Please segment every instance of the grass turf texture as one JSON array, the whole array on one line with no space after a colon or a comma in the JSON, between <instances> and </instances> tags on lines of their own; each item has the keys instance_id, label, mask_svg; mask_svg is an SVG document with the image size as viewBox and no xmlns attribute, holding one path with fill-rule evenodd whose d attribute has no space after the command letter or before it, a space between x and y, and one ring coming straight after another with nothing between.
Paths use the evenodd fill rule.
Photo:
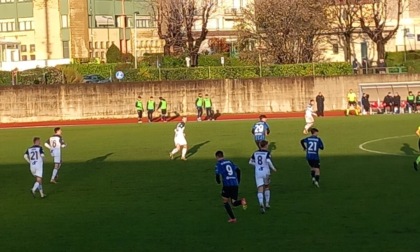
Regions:
<instances>
[{"instance_id":1,"label":"grass turf texture","mask_svg":"<svg viewBox=\"0 0 420 252\"><path fill-rule=\"evenodd\" d=\"M187 122L186 134L190 149L187 162L168 159L168 153L173 147L173 129L176 123L167 123L74 127L63 127L63 135L68 144L63 155L64 163L59 175L60 184L55 185L45 183L44 190L49 196L45 199L33 199L29 192L33 182L27 165L22 158L25 148L30 146L32 136L41 136L43 143L51 134L52 128L13 129L1 130L0 173L2 180L0 184L0 218L1 228L0 243L3 251L127 251L388 251L417 251L420 246L419 234L420 230L419 195L420 175L411 168L417 152L417 139L413 134L420 122L417 115L377 116L367 117L317 118L316 123L326 148L321 154L321 189L312 186L307 165L299 143L303 126L303 119L268 120L273 133L269 137L275 164L280 171L272 175L272 209L265 215L259 215L252 168L247 162L255 147L250 132L253 121L213 122ZM239 195L247 197L249 208L244 212L241 208L234 209L239 223L230 224L220 199L220 186L214 182L214 151L222 149L227 157L239 165L244 173ZM404 155L396 156L368 153L357 148L362 142L392 136L410 135L414 136L391 139L367 144L365 148ZM49 181L52 169L51 157L47 154L43 180Z\"/></svg>"}]
</instances>

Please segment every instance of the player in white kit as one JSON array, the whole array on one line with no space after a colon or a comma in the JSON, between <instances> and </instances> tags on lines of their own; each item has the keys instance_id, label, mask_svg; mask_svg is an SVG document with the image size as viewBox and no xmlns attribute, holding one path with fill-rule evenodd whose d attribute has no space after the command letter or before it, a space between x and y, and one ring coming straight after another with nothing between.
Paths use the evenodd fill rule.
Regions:
<instances>
[{"instance_id":1,"label":"player in white kit","mask_svg":"<svg viewBox=\"0 0 420 252\"><path fill-rule=\"evenodd\" d=\"M310 128L313 126L314 122L314 116L318 116L317 115L313 110L314 100L310 100L310 101L307 107L306 106L305 115L305 121L306 123L304 127L303 134L308 134Z\"/></svg>"},{"instance_id":2,"label":"player in white kit","mask_svg":"<svg viewBox=\"0 0 420 252\"><path fill-rule=\"evenodd\" d=\"M42 198L46 197L46 196L43 191L42 183L43 169L43 164L44 152L41 146L40 145L40 138L36 136L33 140L33 146L29 147L26 151L24 155L24 159L30 164L30 170L32 174L35 178L35 182L32 189L30 191L34 198L35 197L36 191L37 190L38 190Z\"/></svg>"},{"instance_id":3,"label":"player in white kit","mask_svg":"<svg viewBox=\"0 0 420 252\"><path fill-rule=\"evenodd\" d=\"M175 145L175 147L170 153L170 159L172 159L174 158L174 154L176 153L182 148L181 154L181 158L182 160L186 160L187 146L187 142L185 136L184 129L185 131L185 124L187 121L187 117L183 117L181 122L178 123L174 131L175 133L174 141Z\"/></svg>"},{"instance_id":4,"label":"player in white kit","mask_svg":"<svg viewBox=\"0 0 420 252\"><path fill-rule=\"evenodd\" d=\"M54 162L54 167L52 175L50 182L55 184L58 177L58 172L62 164L61 149L66 147L66 145L62 137L62 132L61 128L57 127L55 128L54 129L54 135L49 138L44 145L49 149Z\"/></svg>"},{"instance_id":5,"label":"player in white kit","mask_svg":"<svg viewBox=\"0 0 420 252\"><path fill-rule=\"evenodd\" d=\"M255 166L255 177L257 189L257 195L261 213L265 213L265 209L270 207L270 190L269 185L271 181L270 180L271 170L277 171L273 164L271 160L271 155L268 149L268 141L262 140L260 143L260 150L255 151L248 163ZM264 197L265 199L265 205L264 202Z\"/></svg>"}]
</instances>

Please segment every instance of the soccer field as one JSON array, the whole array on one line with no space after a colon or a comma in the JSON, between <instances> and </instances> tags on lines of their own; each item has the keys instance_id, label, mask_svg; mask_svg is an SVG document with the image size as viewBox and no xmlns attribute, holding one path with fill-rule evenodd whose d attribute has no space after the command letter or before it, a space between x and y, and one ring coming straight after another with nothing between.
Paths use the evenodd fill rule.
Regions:
<instances>
[{"instance_id":1,"label":"soccer field","mask_svg":"<svg viewBox=\"0 0 420 252\"><path fill-rule=\"evenodd\" d=\"M308 168L299 142L302 138L303 119L268 120L271 130L269 138L274 163L279 171L272 175L271 208L265 215L259 214L253 168L247 163L255 147L250 131L254 121L187 122L185 131L189 146L188 161L169 160L168 153L173 147L174 122L166 123L63 127L63 137L68 145L63 151L63 163L58 184L45 183L44 190L49 197L33 199L29 191L34 181L22 156L34 136L40 136L43 143L53 133L51 128L6 129L0 131L2 142L0 154L0 200L0 246L2 251L312 251L418 251L420 247L420 173L413 171L412 164L417 155L417 137L413 134L420 124L419 115L379 115L363 117L316 118L315 124L325 145L325 150L321 152L321 180L319 189L312 185ZM214 179L215 151L220 150L241 168L243 176L239 195L248 199L248 210L234 209L238 222L234 224L227 223L228 218L220 199L221 186L216 184ZM48 154L44 166L44 182L49 181L52 169L52 159Z\"/></svg>"}]
</instances>

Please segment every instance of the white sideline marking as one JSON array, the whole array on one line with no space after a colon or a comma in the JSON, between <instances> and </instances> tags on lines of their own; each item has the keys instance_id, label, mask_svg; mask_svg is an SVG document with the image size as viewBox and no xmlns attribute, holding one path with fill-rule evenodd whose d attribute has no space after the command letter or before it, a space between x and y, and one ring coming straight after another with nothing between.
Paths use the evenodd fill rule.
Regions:
<instances>
[{"instance_id":1,"label":"white sideline marking","mask_svg":"<svg viewBox=\"0 0 420 252\"><path fill-rule=\"evenodd\" d=\"M406 156L404 157L411 156L418 156L416 155L409 155L397 153L391 153L374 150L368 149L364 147L365 145L376 142L392 139L396 139L400 138L411 137L416 136L412 134L413 135L408 135L398 136L388 137L376 139L368 141L365 142L359 145L359 149L363 150L364 151L372 153L385 155L400 156Z\"/></svg>"}]
</instances>

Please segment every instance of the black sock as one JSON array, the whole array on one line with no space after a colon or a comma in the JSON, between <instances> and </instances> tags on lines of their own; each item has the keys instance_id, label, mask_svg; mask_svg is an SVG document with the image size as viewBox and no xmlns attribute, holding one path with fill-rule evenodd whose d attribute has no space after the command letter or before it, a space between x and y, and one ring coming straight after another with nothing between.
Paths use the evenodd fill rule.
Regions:
<instances>
[{"instance_id":1,"label":"black sock","mask_svg":"<svg viewBox=\"0 0 420 252\"><path fill-rule=\"evenodd\" d=\"M315 176L315 171L311 171L311 177L314 178Z\"/></svg>"},{"instance_id":2,"label":"black sock","mask_svg":"<svg viewBox=\"0 0 420 252\"><path fill-rule=\"evenodd\" d=\"M224 206L227 212L231 219L235 219L235 217L231 207L229 203L224 203Z\"/></svg>"},{"instance_id":3,"label":"black sock","mask_svg":"<svg viewBox=\"0 0 420 252\"><path fill-rule=\"evenodd\" d=\"M320 179L320 175L315 175L315 179L318 183Z\"/></svg>"},{"instance_id":4,"label":"black sock","mask_svg":"<svg viewBox=\"0 0 420 252\"><path fill-rule=\"evenodd\" d=\"M233 204L235 207L241 205L241 203L242 205L241 200L235 200L233 203Z\"/></svg>"}]
</instances>

